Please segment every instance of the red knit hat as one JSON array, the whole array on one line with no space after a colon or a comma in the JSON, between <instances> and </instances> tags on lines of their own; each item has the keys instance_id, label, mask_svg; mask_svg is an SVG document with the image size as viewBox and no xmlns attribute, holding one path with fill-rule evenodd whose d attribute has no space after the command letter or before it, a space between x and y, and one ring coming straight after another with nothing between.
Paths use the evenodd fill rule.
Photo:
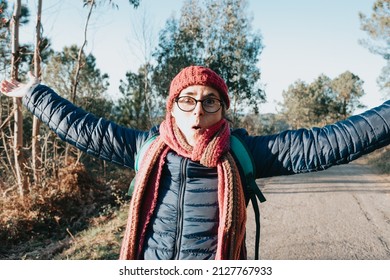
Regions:
<instances>
[{"instance_id":1,"label":"red knit hat","mask_svg":"<svg viewBox=\"0 0 390 280\"><path fill-rule=\"evenodd\" d=\"M224 80L217 74L209 68L201 66L190 66L181 70L175 77L171 82L170 87L169 96L167 102L167 112L171 112L172 105L175 99L179 95L182 90L190 86L195 85L199 85L208 86L213 88L217 90L220 94L226 106L226 109L228 109L230 105L227 86Z\"/></svg>"}]
</instances>

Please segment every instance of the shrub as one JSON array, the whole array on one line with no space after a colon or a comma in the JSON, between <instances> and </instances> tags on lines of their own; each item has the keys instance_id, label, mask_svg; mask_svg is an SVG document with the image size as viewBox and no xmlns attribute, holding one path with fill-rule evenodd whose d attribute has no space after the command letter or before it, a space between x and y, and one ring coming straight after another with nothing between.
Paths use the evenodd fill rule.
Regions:
<instances>
[{"instance_id":1,"label":"shrub","mask_svg":"<svg viewBox=\"0 0 390 280\"><path fill-rule=\"evenodd\" d=\"M58 239L62 238L72 232L76 232L86 228L90 217L98 215L102 209L111 208L106 205L114 205L121 203L122 191L116 188L120 183L109 181L112 185L106 184L91 175L82 164L78 163L60 169L57 179L51 178L47 180L44 186L32 186L29 193L22 198L14 193L0 199L0 243L7 245L17 244L32 238L50 238L55 237Z\"/></svg>"}]
</instances>

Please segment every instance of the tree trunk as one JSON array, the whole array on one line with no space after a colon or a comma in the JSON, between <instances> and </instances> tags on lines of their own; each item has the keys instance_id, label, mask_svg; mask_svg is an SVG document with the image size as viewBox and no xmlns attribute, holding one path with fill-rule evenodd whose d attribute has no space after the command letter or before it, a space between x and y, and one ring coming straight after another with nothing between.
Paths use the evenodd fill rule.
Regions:
<instances>
[{"instance_id":1,"label":"tree trunk","mask_svg":"<svg viewBox=\"0 0 390 280\"><path fill-rule=\"evenodd\" d=\"M33 116L32 140L32 166L34 181L35 185L40 185L41 179L41 169L42 167L40 146L38 136L39 138L39 132L40 122L37 117ZM35 41L34 64L34 74L38 79L41 75L40 60L41 60L40 55L41 30L41 18L42 4L42 0L38 0L37 9L36 28Z\"/></svg>"},{"instance_id":2,"label":"tree trunk","mask_svg":"<svg viewBox=\"0 0 390 280\"><path fill-rule=\"evenodd\" d=\"M16 178L20 195L23 196L26 189L26 181L24 177L23 166L23 153L22 149L23 141L23 117L21 107L21 98L13 98L14 108L14 154L15 164ZM12 30L11 28L12 36L12 43L11 74L11 78L18 81L18 69L20 57L19 50L19 23L21 12L21 0L15 0L15 4L12 19Z\"/></svg>"}]
</instances>

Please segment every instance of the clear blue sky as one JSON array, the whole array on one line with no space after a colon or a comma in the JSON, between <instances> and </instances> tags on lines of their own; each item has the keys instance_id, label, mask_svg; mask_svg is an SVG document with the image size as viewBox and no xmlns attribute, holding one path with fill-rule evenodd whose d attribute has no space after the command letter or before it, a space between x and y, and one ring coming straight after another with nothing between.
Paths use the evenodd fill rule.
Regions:
<instances>
[{"instance_id":1,"label":"clear blue sky","mask_svg":"<svg viewBox=\"0 0 390 280\"><path fill-rule=\"evenodd\" d=\"M359 12L370 15L374 0L250 0L248 11L253 17L252 27L262 34L265 47L258 63L262 73L262 82L265 86L268 102L260 108L264 112L275 112L276 102L281 101L281 92L298 79L310 83L322 73L333 78L348 70L356 74L364 81L365 97L361 100L369 107L379 105L382 101L382 97L376 84L376 80L385 61L378 56L372 54L365 48L359 44L358 40L367 37L360 29ZM118 83L128 70L136 71L143 60L139 43L134 39L137 28L145 18L155 47L158 42L157 33L164 25L167 18L173 14L179 15L183 1L175 0L141 0L141 5L136 11L129 5L127 0L113 0L120 6L119 10L100 7L94 11L89 30L86 51L94 54L99 68L110 75L110 94L118 97ZM83 38L83 30L87 9L82 7L82 0L65 1L61 0L43 1L43 17L44 35L52 39L54 49L59 50L71 44L81 45ZM33 41L34 25L22 29L21 41ZM33 16L35 12L36 0L28 0Z\"/></svg>"}]
</instances>

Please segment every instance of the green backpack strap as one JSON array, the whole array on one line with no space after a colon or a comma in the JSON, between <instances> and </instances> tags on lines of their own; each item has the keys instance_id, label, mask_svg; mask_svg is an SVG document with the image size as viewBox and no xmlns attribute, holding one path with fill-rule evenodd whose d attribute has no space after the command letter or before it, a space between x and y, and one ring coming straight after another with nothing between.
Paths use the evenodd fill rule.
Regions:
<instances>
[{"instance_id":1,"label":"green backpack strap","mask_svg":"<svg viewBox=\"0 0 390 280\"><path fill-rule=\"evenodd\" d=\"M230 138L231 145L231 149L236 159L239 163L245 176L247 186L247 190L253 191L261 203L267 201L257 185L255 175L256 171L255 168L255 164L252 155L249 151L245 142L238 136L232 134Z\"/></svg>"},{"instance_id":2,"label":"green backpack strap","mask_svg":"<svg viewBox=\"0 0 390 280\"><path fill-rule=\"evenodd\" d=\"M143 143L135 157L134 166L134 170L136 173L136 174L132 180L128 190L127 196L131 196L134 190L135 183L136 181L137 173L139 169L141 162L145 154L149 147L152 143L157 137L159 135L155 135L149 138Z\"/></svg>"},{"instance_id":3,"label":"green backpack strap","mask_svg":"<svg viewBox=\"0 0 390 280\"><path fill-rule=\"evenodd\" d=\"M231 149L236 160L238 161L244 175L245 182L243 182L245 188L245 192L249 199L252 203L253 208L255 215L256 228L255 251L255 259L259 259L260 233L260 212L257 200L258 199L261 203L267 201L258 186L256 182L255 173L255 164L252 156L247 147L246 143L238 136L232 134L230 138L231 145Z\"/></svg>"}]
</instances>

